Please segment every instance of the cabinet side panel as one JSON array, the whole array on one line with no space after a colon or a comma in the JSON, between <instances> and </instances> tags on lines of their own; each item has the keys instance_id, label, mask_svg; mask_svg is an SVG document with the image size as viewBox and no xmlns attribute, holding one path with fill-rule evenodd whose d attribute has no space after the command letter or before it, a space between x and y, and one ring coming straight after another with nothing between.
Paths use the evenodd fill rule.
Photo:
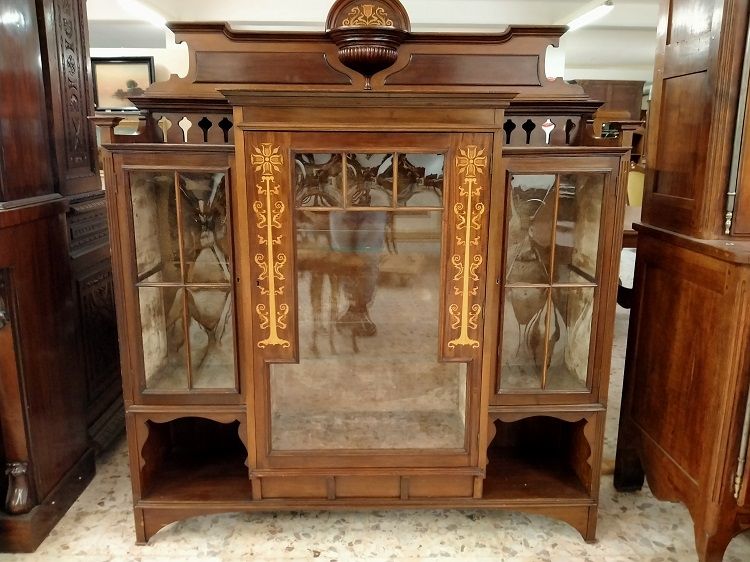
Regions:
<instances>
[{"instance_id":1,"label":"cabinet side panel","mask_svg":"<svg viewBox=\"0 0 750 562\"><path fill-rule=\"evenodd\" d=\"M731 296L724 291L727 278L727 265L667 244L666 252L646 238L639 250L639 259L644 259L643 278L636 281L645 288L639 310L643 313L635 343L632 373L635 388L648 389L635 395L631 418L643 433L646 450L656 455L652 458L647 451L644 464L648 467L666 462L689 478L693 485L698 486L707 465L705 461L715 444L716 420L708 413L717 411L724 382L713 374L723 372L729 350L725 341L730 317Z\"/></svg>"},{"instance_id":2,"label":"cabinet side panel","mask_svg":"<svg viewBox=\"0 0 750 562\"><path fill-rule=\"evenodd\" d=\"M75 360L73 340L77 326L70 319L75 318L70 271L68 266L63 213L22 225L6 232L3 244L15 245L13 267L18 316L18 343L22 367L21 378L26 402L27 432L39 500L45 498L82 456L87 448L85 413L85 385L82 366Z\"/></svg>"}]
</instances>

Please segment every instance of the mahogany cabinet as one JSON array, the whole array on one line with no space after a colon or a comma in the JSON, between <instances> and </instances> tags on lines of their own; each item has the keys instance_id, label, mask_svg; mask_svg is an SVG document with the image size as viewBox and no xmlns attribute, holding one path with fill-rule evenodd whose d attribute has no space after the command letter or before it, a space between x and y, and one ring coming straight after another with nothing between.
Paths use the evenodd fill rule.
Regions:
<instances>
[{"instance_id":1,"label":"mahogany cabinet","mask_svg":"<svg viewBox=\"0 0 750 562\"><path fill-rule=\"evenodd\" d=\"M33 551L62 516L94 474L94 450L105 446L123 430L123 413L118 362L116 326L105 202L98 166L94 130L86 118L93 109L91 102L84 0L6 0L0 20L0 272L0 456L0 551Z\"/></svg>"},{"instance_id":2,"label":"mahogany cabinet","mask_svg":"<svg viewBox=\"0 0 750 562\"><path fill-rule=\"evenodd\" d=\"M640 490L645 478L657 498L685 503L693 517L697 551L702 562L720 562L731 539L750 526L748 451L750 420L748 352L748 197L750 185L747 126L748 44L748 3L744 0L663 0L650 124L643 225L638 226L638 248L614 484L621 490Z\"/></svg>"},{"instance_id":3,"label":"mahogany cabinet","mask_svg":"<svg viewBox=\"0 0 750 562\"><path fill-rule=\"evenodd\" d=\"M513 28L500 35L411 34L407 14L397 1L342 1L331 8L326 33L290 34L239 32L213 24L173 24L177 38L190 46L191 69L187 77L157 84L134 102L147 114L140 136L115 135L116 118L97 118L103 140L137 538L142 544L169 522L206 513L292 509L483 507L542 513L568 521L588 540L594 539L622 216L627 149L597 146L585 124L597 107L578 87L543 77L546 45L557 43L563 28Z\"/></svg>"},{"instance_id":4,"label":"mahogany cabinet","mask_svg":"<svg viewBox=\"0 0 750 562\"><path fill-rule=\"evenodd\" d=\"M750 527L747 499L748 458L746 429L748 422L748 349L747 288L750 261L747 242L701 241L652 227L639 226L634 298L626 362L626 373L614 485L621 490L639 490L646 474L650 488L658 499L685 502L695 523L696 546L702 561L721 561L732 536Z\"/></svg>"},{"instance_id":5,"label":"mahogany cabinet","mask_svg":"<svg viewBox=\"0 0 750 562\"><path fill-rule=\"evenodd\" d=\"M3 463L4 473L0 489L3 501L0 517L0 551L34 551L94 476L94 458L88 440L85 412L85 384L83 377L71 376L69 367L74 361L74 333L68 320L75 310L70 269L58 265L66 250L65 205L60 199L45 204L0 212L0 370L3 379L0 388L0 428L2 432L0 459Z\"/></svg>"}]
</instances>

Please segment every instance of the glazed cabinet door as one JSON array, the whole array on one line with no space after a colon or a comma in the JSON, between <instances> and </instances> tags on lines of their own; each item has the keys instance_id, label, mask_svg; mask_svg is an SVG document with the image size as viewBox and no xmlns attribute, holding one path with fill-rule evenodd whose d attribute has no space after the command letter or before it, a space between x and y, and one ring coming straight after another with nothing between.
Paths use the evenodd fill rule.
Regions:
<instances>
[{"instance_id":1,"label":"glazed cabinet door","mask_svg":"<svg viewBox=\"0 0 750 562\"><path fill-rule=\"evenodd\" d=\"M117 220L124 317L129 326L128 356L128 386L136 403L217 403L237 401L239 392L235 346L234 274L231 222L231 176L228 153L188 153L183 151L157 154L114 156L118 173Z\"/></svg>"},{"instance_id":2,"label":"glazed cabinet door","mask_svg":"<svg viewBox=\"0 0 750 562\"><path fill-rule=\"evenodd\" d=\"M245 305L252 318L258 468L390 466L469 466L476 462L476 433L483 330L492 135L246 132L245 140L248 217L249 278L253 299Z\"/></svg>"},{"instance_id":3,"label":"glazed cabinet door","mask_svg":"<svg viewBox=\"0 0 750 562\"><path fill-rule=\"evenodd\" d=\"M619 178L620 159L612 157L554 156L533 158L517 156L506 159L505 206L505 239L497 277L501 287L498 357L496 367L496 403L572 403L596 401L600 383L608 371L614 309L613 298L617 280L618 252L622 231L622 199Z\"/></svg>"}]
</instances>

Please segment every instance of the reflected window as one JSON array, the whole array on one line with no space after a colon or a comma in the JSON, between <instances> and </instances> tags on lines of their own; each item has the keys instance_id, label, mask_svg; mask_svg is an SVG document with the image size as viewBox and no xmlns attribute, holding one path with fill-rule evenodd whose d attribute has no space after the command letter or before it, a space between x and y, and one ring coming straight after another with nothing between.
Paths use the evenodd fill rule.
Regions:
<instances>
[{"instance_id":1,"label":"reflected window","mask_svg":"<svg viewBox=\"0 0 750 562\"><path fill-rule=\"evenodd\" d=\"M344 195L343 158L341 154L310 154L297 154L295 158L295 195L297 207L344 207Z\"/></svg>"}]
</instances>

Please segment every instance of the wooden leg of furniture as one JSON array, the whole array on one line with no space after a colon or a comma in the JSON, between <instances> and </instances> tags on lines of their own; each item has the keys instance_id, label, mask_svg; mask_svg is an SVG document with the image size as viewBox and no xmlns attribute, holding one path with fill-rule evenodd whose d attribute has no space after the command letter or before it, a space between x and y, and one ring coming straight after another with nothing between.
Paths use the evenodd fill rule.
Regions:
<instances>
[{"instance_id":1,"label":"wooden leg of furniture","mask_svg":"<svg viewBox=\"0 0 750 562\"><path fill-rule=\"evenodd\" d=\"M644 486L645 474L638 450L640 442L640 436L637 428L632 426L631 415L634 399L633 394L634 378L630 371L631 365L626 362L624 374L622 400L620 413L614 473L614 488L621 492L630 492L639 490ZM630 338L637 319L638 310L635 310L631 318Z\"/></svg>"},{"instance_id":2,"label":"wooden leg of furniture","mask_svg":"<svg viewBox=\"0 0 750 562\"><path fill-rule=\"evenodd\" d=\"M633 298L633 289L625 287L621 284L618 284L617 297L617 304L623 308L629 310L632 308Z\"/></svg>"},{"instance_id":3,"label":"wooden leg of furniture","mask_svg":"<svg viewBox=\"0 0 750 562\"><path fill-rule=\"evenodd\" d=\"M20 515L6 515L0 511L0 552L21 553L33 553L87 486L95 474L95 465L93 452L89 451L65 476L55 489L51 492L43 502L33 508L30 512Z\"/></svg>"},{"instance_id":4,"label":"wooden leg of furniture","mask_svg":"<svg viewBox=\"0 0 750 562\"><path fill-rule=\"evenodd\" d=\"M616 453L614 477L614 485L616 489L621 492L630 492L642 489L645 479L645 475L639 455L636 446L634 442L637 438L629 428L627 419L621 416Z\"/></svg>"},{"instance_id":5,"label":"wooden leg of furniture","mask_svg":"<svg viewBox=\"0 0 750 562\"><path fill-rule=\"evenodd\" d=\"M723 526L714 534L710 535L703 529L701 525L695 524L695 530L696 548L700 562L722 562L726 549L733 538L735 534L733 526Z\"/></svg>"},{"instance_id":6,"label":"wooden leg of furniture","mask_svg":"<svg viewBox=\"0 0 750 562\"><path fill-rule=\"evenodd\" d=\"M529 513L541 515L560 520L565 522L578 531L582 537L587 543L592 544L596 542L596 533L598 513L598 505L591 506L568 506L552 507L548 506L535 509L528 507L521 509L525 513Z\"/></svg>"},{"instance_id":7,"label":"wooden leg of furniture","mask_svg":"<svg viewBox=\"0 0 750 562\"><path fill-rule=\"evenodd\" d=\"M159 531L174 523L201 516L234 513L249 511L260 511L235 507L205 506L198 502L180 507L159 507L135 508L136 516L137 545L145 546Z\"/></svg>"},{"instance_id":8,"label":"wooden leg of furniture","mask_svg":"<svg viewBox=\"0 0 750 562\"><path fill-rule=\"evenodd\" d=\"M581 533L585 541L590 544L597 542L596 536L598 517L598 506L591 506L588 511L588 521L585 532Z\"/></svg>"},{"instance_id":9,"label":"wooden leg of furniture","mask_svg":"<svg viewBox=\"0 0 750 562\"><path fill-rule=\"evenodd\" d=\"M618 456L615 464L614 481L614 487L619 492L631 492L640 491L643 487L645 476L637 456L631 451L622 452L618 451ZM627 461L620 460L624 457L628 459Z\"/></svg>"},{"instance_id":10,"label":"wooden leg of furniture","mask_svg":"<svg viewBox=\"0 0 750 562\"><path fill-rule=\"evenodd\" d=\"M167 509L149 508L147 509L136 509L140 514L142 525L139 530L142 535L138 537L138 544L145 545L155 535L162 529L171 524L188 518L203 514L195 509L185 508L186 509L173 508Z\"/></svg>"},{"instance_id":11,"label":"wooden leg of furniture","mask_svg":"<svg viewBox=\"0 0 750 562\"><path fill-rule=\"evenodd\" d=\"M136 544L140 546L146 546L153 533L147 535L145 528L145 521L144 510L136 507L134 510L134 515L136 538Z\"/></svg>"}]
</instances>

